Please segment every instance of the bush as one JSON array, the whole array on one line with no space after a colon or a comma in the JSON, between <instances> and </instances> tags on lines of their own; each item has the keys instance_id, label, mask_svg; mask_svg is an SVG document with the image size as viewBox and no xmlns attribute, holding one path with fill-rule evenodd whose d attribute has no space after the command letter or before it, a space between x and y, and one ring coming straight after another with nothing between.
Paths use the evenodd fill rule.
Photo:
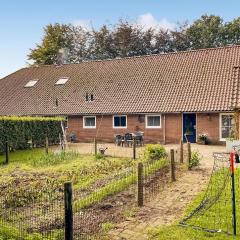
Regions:
<instances>
[{"instance_id":1,"label":"bush","mask_svg":"<svg viewBox=\"0 0 240 240\"><path fill-rule=\"evenodd\" d=\"M46 135L49 139L49 144L56 144L59 140L59 135L62 131L60 122L64 119L60 118L40 117L0 117L0 153L5 151L5 142L8 141L11 150L26 149L30 147L29 141L32 141L32 144L36 146L41 146L45 144Z\"/></svg>"},{"instance_id":2,"label":"bush","mask_svg":"<svg viewBox=\"0 0 240 240\"><path fill-rule=\"evenodd\" d=\"M165 149L162 145L158 144L148 144L145 149L144 153L144 157L148 160L156 160L167 157L167 153Z\"/></svg>"},{"instance_id":3,"label":"bush","mask_svg":"<svg viewBox=\"0 0 240 240\"><path fill-rule=\"evenodd\" d=\"M200 163L201 157L199 152L197 151L192 151L191 156L190 162L189 164L189 168L192 169L194 167L198 166Z\"/></svg>"},{"instance_id":4,"label":"bush","mask_svg":"<svg viewBox=\"0 0 240 240\"><path fill-rule=\"evenodd\" d=\"M100 153L98 153L95 155L95 159L98 160L105 159L105 155Z\"/></svg>"}]
</instances>

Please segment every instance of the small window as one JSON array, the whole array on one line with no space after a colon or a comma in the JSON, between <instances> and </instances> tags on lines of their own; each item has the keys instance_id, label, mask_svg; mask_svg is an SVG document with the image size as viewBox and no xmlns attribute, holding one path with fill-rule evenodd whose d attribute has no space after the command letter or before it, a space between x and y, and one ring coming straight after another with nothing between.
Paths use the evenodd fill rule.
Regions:
<instances>
[{"instance_id":1,"label":"small window","mask_svg":"<svg viewBox=\"0 0 240 240\"><path fill-rule=\"evenodd\" d=\"M24 86L27 87L32 87L39 81L37 80L31 80Z\"/></svg>"},{"instance_id":2,"label":"small window","mask_svg":"<svg viewBox=\"0 0 240 240\"><path fill-rule=\"evenodd\" d=\"M65 78L61 78L54 84L59 85L63 85L70 79L67 77L63 77Z\"/></svg>"},{"instance_id":3,"label":"small window","mask_svg":"<svg viewBox=\"0 0 240 240\"><path fill-rule=\"evenodd\" d=\"M114 116L113 119L113 127L116 128L127 128L127 116Z\"/></svg>"},{"instance_id":4,"label":"small window","mask_svg":"<svg viewBox=\"0 0 240 240\"><path fill-rule=\"evenodd\" d=\"M146 128L161 128L161 115L147 115L146 118Z\"/></svg>"},{"instance_id":5,"label":"small window","mask_svg":"<svg viewBox=\"0 0 240 240\"><path fill-rule=\"evenodd\" d=\"M220 139L224 141L225 140L228 138L232 138L234 134L233 129L234 131L234 115L232 114L220 114Z\"/></svg>"},{"instance_id":6,"label":"small window","mask_svg":"<svg viewBox=\"0 0 240 240\"><path fill-rule=\"evenodd\" d=\"M83 119L83 128L96 128L96 116L84 116Z\"/></svg>"}]
</instances>

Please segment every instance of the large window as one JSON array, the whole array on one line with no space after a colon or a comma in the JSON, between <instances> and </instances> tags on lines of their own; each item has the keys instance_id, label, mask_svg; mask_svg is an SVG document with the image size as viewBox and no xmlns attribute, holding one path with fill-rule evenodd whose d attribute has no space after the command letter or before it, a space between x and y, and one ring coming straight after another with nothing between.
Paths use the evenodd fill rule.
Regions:
<instances>
[{"instance_id":1,"label":"large window","mask_svg":"<svg viewBox=\"0 0 240 240\"><path fill-rule=\"evenodd\" d=\"M96 128L96 116L84 116L83 119L83 128Z\"/></svg>"},{"instance_id":2,"label":"large window","mask_svg":"<svg viewBox=\"0 0 240 240\"><path fill-rule=\"evenodd\" d=\"M146 115L146 128L161 128L161 115Z\"/></svg>"},{"instance_id":3,"label":"large window","mask_svg":"<svg viewBox=\"0 0 240 240\"><path fill-rule=\"evenodd\" d=\"M113 127L116 128L127 128L127 116L120 115L122 116L113 116Z\"/></svg>"},{"instance_id":4,"label":"large window","mask_svg":"<svg viewBox=\"0 0 240 240\"><path fill-rule=\"evenodd\" d=\"M234 132L232 131L234 131L233 126L234 128L234 115L232 114L220 114L220 140L227 140L225 139L233 137Z\"/></svg>"}]
</instances>

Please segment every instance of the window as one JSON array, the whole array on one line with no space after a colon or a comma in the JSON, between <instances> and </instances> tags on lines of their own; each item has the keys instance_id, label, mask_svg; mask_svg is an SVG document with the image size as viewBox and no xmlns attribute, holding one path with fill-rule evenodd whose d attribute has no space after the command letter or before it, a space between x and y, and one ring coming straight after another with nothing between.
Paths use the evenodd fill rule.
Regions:
<instances>
[{"instance_id":1,"label":"window","mask_svg":"<svg viewBox=\"0 0 240 240\"><path fill-rule=\"evenodd\" d=\"M31 80L24 86L27 87L32 87L39 81L37 80Z\"/></svg>"},{"instance_id":2,"label":"window","mask_svg":"<svg viewBox=\"0 0 240 240\"><path fill-rule=\"evenodd\" d=\"M161 128L161 115L146 115L146 128Z\"/></svg>"},{"instance_id":3,"label":"window","mask_svg":"<svg viewBox=\"0 0 240 240\"><path fill-rule=\"evenodd\" d=\"M127 128L127 116L114 116L113 119L113 128Z\"/></svg>"},{"instance_id":4,"label":"window","mask_svg":"<svg viewBox=\"0 0 240 240\"><path fill-rule=\"evenodd\" d=\"M234 115L232 114L220 114L220 140L224 140L223 141L227 139L228 138L233 137L234 118Z\"/></svg>"},{"instance_id":5,"label":"window","mask_svg":"<svg viewBox=\"0 0 240 240\"><path fill-rule=\"evenodd\" d=\"M96 128L96 116L84 116L83 119L83 128Z\"/></svg>"},{"instance_id":6,"label":"window","mask_svg":"<svg viewBox=\"0 0 240 240\"><path fill-rule=\"evenodd\" d=\"M70 79L67 77L63 77L65 78L61 78L54 84L57 85L63 85Z\"/></svg>"}]
</instances>

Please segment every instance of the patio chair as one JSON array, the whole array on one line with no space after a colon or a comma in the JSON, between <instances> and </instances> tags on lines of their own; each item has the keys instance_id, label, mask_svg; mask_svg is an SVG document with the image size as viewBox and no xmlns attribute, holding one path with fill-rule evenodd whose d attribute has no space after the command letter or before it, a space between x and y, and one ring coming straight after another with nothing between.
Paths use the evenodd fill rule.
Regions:
<instances>
[{"instance_id":1,"label":"patio chair","mask_svg":"<svg viewBox=\"0 0 240 240\"><path fill-rule=\"evenodd\" d=\"M141 146L143 146L143 132L137 132L135 136L136 145Z\"/></svg>"},{"instance_id":2,"label":"patio chair","mask_svg":"<svg viewBox=\"0 0 240 240\"><path fill-rule=\"evenodd\" d=\"M115 145L119 146L123 146L124 142L124 137L123 136L118 134L119 135L115 135Z\"/></svg>"},{"instance_id":3,"label":"patio chair","mask_svg":"<svg viewBox=\"0 0 240 240\"><path fill-rule=\"evenodd\" d=\"M124 138L125 140L125 146L129 146L128 147L133 145L133 135L130 133L126 133Z\"/></svg>"}]
</instances>

